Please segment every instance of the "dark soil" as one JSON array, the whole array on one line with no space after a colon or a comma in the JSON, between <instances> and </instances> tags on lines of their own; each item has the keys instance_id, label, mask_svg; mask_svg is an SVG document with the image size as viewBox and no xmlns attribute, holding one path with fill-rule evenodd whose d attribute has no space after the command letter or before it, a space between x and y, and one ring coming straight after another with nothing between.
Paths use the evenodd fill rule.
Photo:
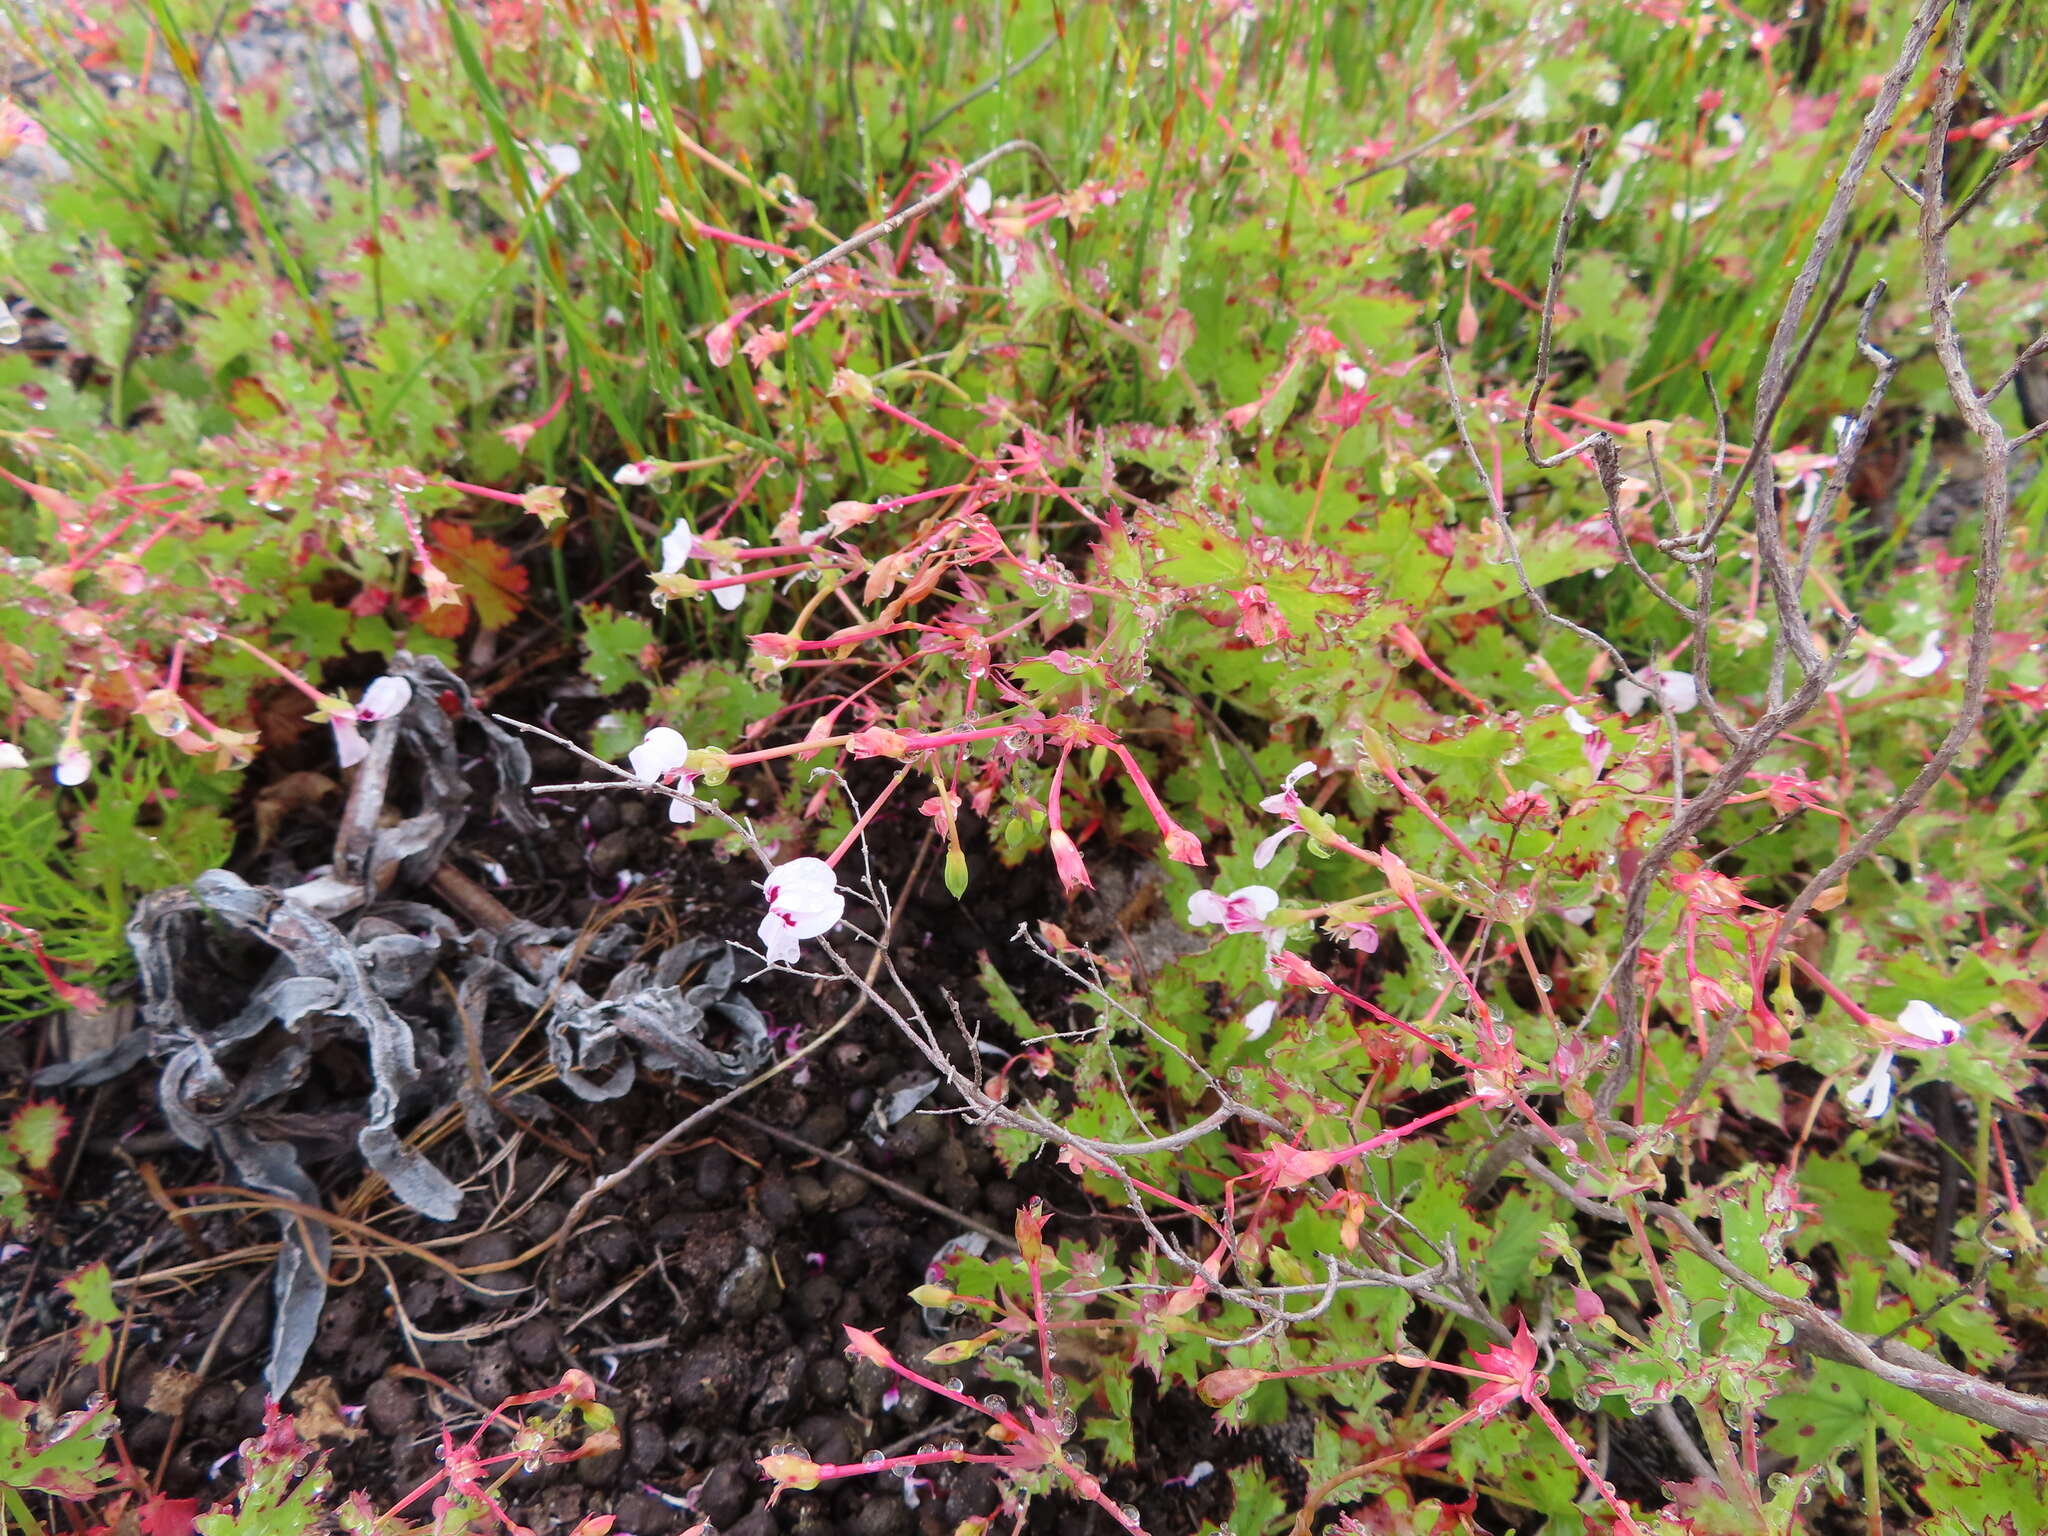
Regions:
<instances>
[{"instance_id":1,"label":"dark soil","mask_svg":"<svg viewBox=\"0 0 2048 1536\"><path fill-rule=\"evenodd\" d=\"M290 1135L329 1201L393 1240L426 1247L458 1272L384 1245L378 1263L342 1258L299 1390L344 1408L325 1447L338 1485L386 1507L435 1475L441 1426L468 1433L488 1404L554 1383L572 1365L596 1377L624 1432L620 1451L514 1477L507 1508L536 1532L565 1531L588 1512L611 1512L636 1536L667 1536L706 1518L723 1534L945 1532L996 1503L991 1476L975 1467L910 1487L891 1477L849 1479L769 1506L755 1459L792 1440L827 1462L954 1437L992 1449L921 1388L892 1392L879 1369L848 1359L841 1324L877 1330L910 1363L935 1342L908 1296L938 1247L964 1229L860 1176L865 1168L999 1232L1032 1194L1054 1209L1056 1234L1105 1230L1048 1158L1006 1176L980 1129L947 1114L914 1114L877 1138L866 1121L878 1098L931 1074L886 1018L862 1015L823 1052L742 1102L746 1117L712 1120L595 1204L572 1239L532 1265L485 1273L556 1231L575 1198L712 1095L700 1085L646 1073L626 1098L588 1105L551 1083L505 1101L519 1121L496 1145L445 1140L433 1154L470 1192L453 1232L381 1199L350 1203L364 1185L346 1104L362 1092L360 1063L337 1056L270 1116L267 1134ZM233 1451L262 1426L270 1302L268 1252L277 1230L268 1215L237 1210L170 1218L164 1206L221 1206L232 1174L164 1133L148 1065L119 1082L71 1096L77 1127L66 1189L34 1244L0 1269L11 1325L6 1374L18 1390L76 1407L99 1385L96 1371L68 1368L68 1304L51 1281L99 1259L144 1282L121 1336L113 1381L128 1457L167 1494L211 1503L234 1487ZM671 838L656 803L632 792L546 806L548 832L517 843L479 816L449 858L522 917L564 926L610 916L663 943L701 934L752 941L761 898L747 870ZM1066 1006L1057 974L1008 940L1021 921L1071 915L1039 872L975 861L972 901L946 896L913 799L874 825L872 855L891 890L909 888L894 954L906 982L929 1003L948 991L1002 1043L973 978L986 950L1039 1019L1057 1025ZM1155 1532L1185 1532L1228 1513L1226 1477L1162 1487L1202 1461L1224 1468L1255 1452L1253 1440L1221 1441L1205 1409L1184 1392L1158 1397L1141 1375L1135 1412L1140 1471L1096 1466L1112 1499L1137 1505ZM781 1039L800 1042L846 1011L847 990L779 973L748 986ZM325 859L333 822L309 811L238 868L252 882L290 881ZM531 1066L546 1058L519 1013L483 1021L485 1056ZM1033 1531L1111 1530L1102 1514L1058 1494L1037 1504ZM582 776L566 753L536 752L536 782ZM841 1155L853 1168L790 1147L772 1129ZM997 1390L969 1369L948 1366L975 1394ZM645 877L620 903L620 871Z\"/></svg>"}]
</instances>

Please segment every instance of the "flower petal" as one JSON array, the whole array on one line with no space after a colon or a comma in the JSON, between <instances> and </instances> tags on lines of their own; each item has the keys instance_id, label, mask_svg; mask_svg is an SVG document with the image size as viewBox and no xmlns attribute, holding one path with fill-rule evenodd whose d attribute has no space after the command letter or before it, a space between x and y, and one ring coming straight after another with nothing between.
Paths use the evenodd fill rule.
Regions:
<instances>
[{"instance_id":1,"label":"flower petal","mask_svg":"<svg viewBox=\"0 0 2048 1536\"><path fill-rule=\"evenodd\" d=\"M354 718L336 715L330 722L336 741L338 765L345 769L353 766L367 757L368 747L357 728Z\"/></svg>"},{"instance_id":2,"label":"flower petal","mask_svg":"<svg viewBox=\"0 0 2048 1536\"><path fill-rule=\"evenodd\" d=\"M1205 926L1213 924L1227 924L1228 914L1225 900L1212 890L1198 890L1190 896L1188 904L1188 921L1191 926Z\"/></svg>"},{"instance_id":3,"label":"flower petal","mask_svg":"<svg viewBox=\"0 0 2048 1536\"><path fill-rule=\"evenodd\" d=\"M689 749L685 738L671 727L658 726L649 730L641 743L629 751L628 758L633 776L644 783L655 783L683 766L687 759Z\"/></svg>"},{"instance_id":4,"label":"flower petal","mask_svg":"<svg viewBox=\"0 0 2048 1536\"><path fill-rule=\"evenodd\" d=\"M356 711L357 720L366 723L391 717L403 711L412 700L413 692L411 684L404 678L387 675L378 679L368 686Z\"/></svg>"},{"instance_id":5,"label":"flower petal","mask_svg":"<svg viewBox=\"0 0 2048 1536\"><path fill-rule=\"evenodd\" d=\"M694 533L687 518L679 517L661 541L662 564L660 568L661 574L674 574L680 571L684 563L690 558L694 544Z\"/></svg>"},{"instance_id":6,"label":"flower petal","mask_svg":"<svg viewBox=\"0 0 2048 1536\"><path fill-rule=\"evenodd\" d=\"M1923 1000L1913 998L1901 1009L1895 1021L1896 1028L1914 1044L1927 1048L1937 1048L1954 1044L1964 1033L1963 1026Z\"/></svg>"},{"instance_id":7,"label":"flower petal","mask_svg":"<svg viewBox=\"0 0 2048 1536\"><path fill-rule=\"evenodd\" d=\"M1264 839L1258 844L1253 856L1254 869L1262 870L1269 865L1286 839L1302 829L1297 825L1290 824L1281 828Z\"/></svg>"},{"instance_id":8,"label":"flower petal","mask_svg":"<svg viewBox=\"0 0 2048 1536\"><path fill-rule=\"evenodd\" d=\"M1263 885L1252 885L1241 888L1232 894L1230 901L1247 909L1261 922L1280 905L1279 894L1273 889Z\"/></svg>"},{"instance_id":9,"label":"flower petal","mask_svg":"<svg viewBox=\"0 0 2048 1536\"><path fill-rule=\"evenodd\" d=\"M1255 1006L1247 1012L1243 1021L1246 1041L1255 1041L1263 1037L1271 1027L1278 1010L1278 1001L1269 999Z\"/></svg>"},{"instance_id":10,"label":"flower petal","mask_svg":"<svg viewBox=\"0 0 2048 1536\"><path fill-rule=\"evenodd\" d=\"M1945 660L1945 654L1940 643L1939 632L1929 637L1919 652L1901 663L1898 669L1903 676L1916 679L1928 677L1941 670Z\"/></svg>"}]
</instances>

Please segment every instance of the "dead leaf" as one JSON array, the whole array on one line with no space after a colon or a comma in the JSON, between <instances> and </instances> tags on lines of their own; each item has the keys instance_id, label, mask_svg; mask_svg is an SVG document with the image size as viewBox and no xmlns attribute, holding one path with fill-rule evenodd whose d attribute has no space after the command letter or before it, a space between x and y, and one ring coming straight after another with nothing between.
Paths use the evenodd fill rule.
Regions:
<instances>
[{"instance_id":1,"label":"dead leaf","mask_svg":"<svg viewBox=\"0 0 2048 1536\"><path fill-rule=\"evenodd\" d=\"M164 1414L174 1417L181 1415L201 1383L201 1378L196 1374L173 1365L165 1365L158 1368L151 1378L145 1406L147 1412Z\"/></svg>"},{"instance_id":2,"label":"dead leaf","mask_svg":"<svg viewBox=\"0 0 2048 1536\"><path fill-rule=\"evenodd\" d=\"M484 629L501 629L522 611L530 576L503 545L478 535L466 525L439 519L429 531L436 563L474 607Z\"/></svg>"},{"instance_id":3,"label":"dead leaf","mask_svg":"<svg viewBox=\"0 0 2048 1536\"><path fill-rule=\"evenodd\" d=\"M261 790L256 796L253 809L258 852L267 847L286 820L312 809L340 787L327 775L312 771L298 771L287 775Z\"/></svg>"},{"instance_id":4,"label":"dead leaf","mask_svg":"<svg viewBox=\"0 0 2048 1536\"><path fill-rule=\"evenodd\" d=\"M336 1439L352 1443L366 1432L349 1424L344 1416L337 1392L330 1377L321 1376L307 1379L291 1393L298 1432L309 1440Z\"/></svg>"}]
</instances>

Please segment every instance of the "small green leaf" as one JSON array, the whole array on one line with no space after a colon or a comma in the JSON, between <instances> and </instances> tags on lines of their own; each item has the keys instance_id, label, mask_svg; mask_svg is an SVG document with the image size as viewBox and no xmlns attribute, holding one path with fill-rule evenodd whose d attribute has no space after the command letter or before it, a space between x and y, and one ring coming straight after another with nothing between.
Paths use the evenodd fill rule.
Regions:
<instances>
[{"instance_id":1,"label":"small green leaf","mask_svg":"<svg viewBox=\"0 0 2048 1536\"><path fill-rule=\"evenodd\" d=\"M110 1271L106 1263L94 1263L60 1282L60 1288L68 1294L83 1320L79 1328L79 1363L94 1366L108 1358L112 1347L112 1324L121 1319L121 1308L114 1295Z\"/></svg>"},{"instance_id":2,"label":"small green leaf","mask_svg":"<svg viewBox=\"0 0 2048 1536\"><path fill-rule=\"evenodd\" d=\"M48 1169L71 1122L69 1116L61 1106L52 1102L30 1102L18 1108L10 1121L5 1138L6 1144L30 1171L39 1173Z\"/></svg>"}]
</instances>

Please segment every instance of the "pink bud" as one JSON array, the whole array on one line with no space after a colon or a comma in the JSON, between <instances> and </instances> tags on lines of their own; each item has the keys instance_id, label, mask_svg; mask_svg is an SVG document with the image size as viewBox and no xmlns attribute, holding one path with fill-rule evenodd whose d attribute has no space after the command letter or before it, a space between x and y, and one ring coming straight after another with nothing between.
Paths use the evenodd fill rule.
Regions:
<instances>
[{"instance_id":1,"label":"pink bud","mask_svg":"<svg viewBox=\"0 0 2048 1536\"><path fill-rule=\"evenodd\" d=\"M1093 883L1081 854L1070 836L1063 830L1056 828L1049 833L1049 843L1054 859L1056 871L1066 893L1070 895L1077 889L1093 889Z\"/></svg>"}]
</instances>

